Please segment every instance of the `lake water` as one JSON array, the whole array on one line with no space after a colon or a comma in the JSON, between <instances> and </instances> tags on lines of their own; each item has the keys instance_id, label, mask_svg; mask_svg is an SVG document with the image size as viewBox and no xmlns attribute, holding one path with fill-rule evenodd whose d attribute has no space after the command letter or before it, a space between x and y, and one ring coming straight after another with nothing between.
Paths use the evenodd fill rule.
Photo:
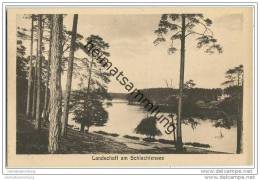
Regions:
<instances>
[{"instance_id":1,"label":"lake water","mask_svg":"<svg viewBox=\"0 0 260 180\"><path fill-rule=\"evenodd\" d=\"M232 127L231 129L217 128L213 127L213 122L210 120L200 120L198 126L193 130L190 125L182 124L182 134L183 142L196 142L205 144L209 144L211 146L210 150L232 153L236 153L236 127ZM140 122L142 118L147 117L147 112L144 112L140 106L132 105L128 105L127 101L120 99L114 99L112 102L112 106L106 108L109 114L109 118L107 124L103 127L90 127L90 131L96 131L100 130L112 133L116 133L122 136L125 135L130 135L143 137L145 136L139 135L134 133L134 130ZM158 138L173 140L173 135L168 135L163 131L165 131L164 126L158 123L158 127L161 131L164 134ZM69 119L69 124L79 126L70 120Z\"/></svg>"}]
</instances>

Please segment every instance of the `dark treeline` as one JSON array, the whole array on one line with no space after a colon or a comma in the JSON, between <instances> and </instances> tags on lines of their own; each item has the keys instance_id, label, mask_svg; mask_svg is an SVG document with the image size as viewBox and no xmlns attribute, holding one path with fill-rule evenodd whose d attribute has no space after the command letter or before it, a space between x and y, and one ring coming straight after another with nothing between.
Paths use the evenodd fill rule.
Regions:
<instances>
[{"instance_id":1,"label":"dark treeline","mask_svg":"<svg viewBox=\"0 0 260 180\"><path fill-rule=\"evenodd\" d=\"M199 118L203 119L207 118L216 119L220 119L222 116L222 110L220 105L221 101L219 101L224 91L220 88L211 89L199 88L185 88L183 98L183 113L182 113L184 121L189 120L191 118ZM144 89L140 90L144 95L154 106L158 106L161 113L162 112L172 114L172 113L177 114L178 112L178 96L179 90L171 88L152 88L150 89ZM138 97L128 95L128 100L129 104L141 104Z\"/></svg>"},{"instance_id":2,"label":"dark treeline","mask_svg":"<svg viewBox=\"0 0 260 180\"><path fill-rule=\"evenodd\" d=\"M173 101L178 95L179 90L178 89L168 88L150 88L148 89L140 89L141 92L151 101L155 104L162 105L169 105L173 103ZM189 100L194 102L195 101L201 100L207 102L213 101L217 101L219 96L222 95L222 89L220 88L213 89L197 88L192 88L190 89L184 89L184 94L189 97ZM128 96L127 100L128 98L129 103L133 103L138 102L138 99L133 98L129 96Z\"/></svg>"},{"instance_id":3,"label":"dark treeline","mask_svg":"<svg viewBox=\"0 0 260 180\"><path fill-rule=\"evenodd\" d=\"M232 85L233 86L228 86L223 89L219 88L208 89L202 88L194 88L184 89L183 106L183 119L191 117L198 118L209 118L218 120L223 118L223 113L233 121L237 121L238 117L234 117L240 113L240 111L237 107L240 101L238 97L243 98L243 91L242 86ZM160 112L171 113L177 113L178 109L178 89L168 88L150 88L148 89L141 89L140 92L155 106L159 106ZM141 105L140 99L138 97L128 94L127 99L129 104L137 104ZM225 127L230 129L230 125ZM234 123L231 124L234 125Z\"/></svg>"},{"instance_id":4,"label":"dark treeline","mask_svg":"<svg viewBox=\"0 0 260 180\"><path fill-rule=\"evenodd\" d=\"M114 99L126 99L127 98L127 94L125 93L110 93L111 97Z\"/></svg>"}]
</instances>

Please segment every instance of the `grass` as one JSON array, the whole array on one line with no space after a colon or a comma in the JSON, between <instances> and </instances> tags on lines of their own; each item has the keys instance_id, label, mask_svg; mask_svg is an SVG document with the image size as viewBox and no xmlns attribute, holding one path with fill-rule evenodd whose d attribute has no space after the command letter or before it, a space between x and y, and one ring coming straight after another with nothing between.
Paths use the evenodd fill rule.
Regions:
<instances>
[{"instance_id":1,"label":"grass","mask_svg":"<svg viewBox=\"0 0 260 180\"><path fill-rule=\"evenodd\" d=\"M117 140L109 138L105 136L112 136L116 137L119 135L114 133L109 133L102 131L98 131L98 133L81 133L71 128L68 127L67 136L61 138L60 145L61 150L57 154L174 154L178 153L185 154L200 154L217 153L221 153L189 146L185 146L185 150L182 152L177 152L174 146L170 147L166 147L151 149L135 149L128 147L125 143L116 141ZM48 154L48 130L49 126L48 122L45 126L43 126L41 132L34 129L33 121L25 119L24 116L19 116L17 121L16 154ZM194 143L187 143L184 145L189 145L203 147L208 147L208 145L192 142ZM126 135L124 137L137 140L138 137ZM171 143L171 141L160 139L159 138L158 142ZM146 142L148 143L151 142L149 137ZM142 139L139 137L138 141Z\"/></svg>"},{"instance_id":2,"label":"grass","mask_svg":"<svg viewBox=\"0 0 260 180\"><path fill-rule=\"evenodd\" d=\"M139 152L134 149L128 148L125 144L112 140L101 135L90 133L81 133L78 131L68 128L66 137L62 137L60 142L60 146L61 150L57 154L95 154L99 153L110 154L134 154ZM49 125L44 126L41 131L34 130L33 122L24 118L19 117L17 124L17 139L16 154L48 154L48 129Z\"/></svg>"},{"instance_id":3,"label":"grass","mask_svg":"<svg viewBox=\"0 0 260 180\"><path fill-rule=\"evenodd\" d=\"M24 121L18 120L17 123L18 130L16 133L17 138L16 141L16 148L17 146L16 153L19 154L46 154L48 150L48 133L46 130L38 131L34 129L34 124L33 122L22 120Z\"/></svg>"}]
</instances>

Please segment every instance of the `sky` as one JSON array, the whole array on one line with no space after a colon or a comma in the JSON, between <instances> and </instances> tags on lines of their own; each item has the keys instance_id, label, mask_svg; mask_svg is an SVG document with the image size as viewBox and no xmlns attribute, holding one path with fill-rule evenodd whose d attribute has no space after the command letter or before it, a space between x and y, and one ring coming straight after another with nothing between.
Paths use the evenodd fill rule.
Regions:
<instances>
[{"instance_id":1,"label":"sky","mask_svg":"<svg viewBox=\"0 0 260 180\"><path fill-rule=\"evenodd\" d=\"M157 28L160 18L160 14L79 14L78 23L78 33L86 37L92 34L101 36L110 46L109 51L111 55L108 59L121 71L123 71L125 76L139 89L145 88L166 87L165 81L173 81L173 88L178 88L179 78L180 54L176 53L171 55L167 54L167 49L170 43L165 43L155 46L153 43L156 37L153 31ZM206 88L214 88L221 87L221 83L225 80L225 72L230 68L243 64L248 60L244 58L246 51L243 44L244 24L244 18L242 14L225 11L225 13L209 13L204 15L212 20L213 24L211 28L215 37L223 47L224 52L221 54L215 54L209 55L205 53L203 49L196 49L195 37L191 37L186 41L185 62L185 81L192 79L195 81L197 87ZM127 93L124 88L119 82L112 78L108 87L110 92L118 92ZM69 14L64 19L64 24L70 30L72 26L73 15ZM22 18L22 16L17 16L17 25L22 26L29 25L29 21ZM62 86L65 87L66 75L62 76ZM79 81L73 80L74 87ZM176 41L176 46L180 45Z\"/></svg>"}]
</instances>

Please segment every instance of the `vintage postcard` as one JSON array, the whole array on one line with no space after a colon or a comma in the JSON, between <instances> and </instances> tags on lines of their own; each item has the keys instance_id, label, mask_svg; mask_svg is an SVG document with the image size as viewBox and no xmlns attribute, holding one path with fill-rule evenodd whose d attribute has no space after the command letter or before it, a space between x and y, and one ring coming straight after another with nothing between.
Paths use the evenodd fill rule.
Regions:
<instances>
[{"instance_id":1,"label":"vintage postcard","mask_svg":"<svg viewBox=\"0 0 260 180\"><path fill-rule=\"evenodd\" d=\"M76 168L103 167L107 168L118 167L160 167L244 166L253 164L253 22L253 7L213 7L215 6L199 7L178 6L174 7L92 7L14 7L7 8L7 131L7 167L61 167Z\"/></svg>"}]
</instances>

